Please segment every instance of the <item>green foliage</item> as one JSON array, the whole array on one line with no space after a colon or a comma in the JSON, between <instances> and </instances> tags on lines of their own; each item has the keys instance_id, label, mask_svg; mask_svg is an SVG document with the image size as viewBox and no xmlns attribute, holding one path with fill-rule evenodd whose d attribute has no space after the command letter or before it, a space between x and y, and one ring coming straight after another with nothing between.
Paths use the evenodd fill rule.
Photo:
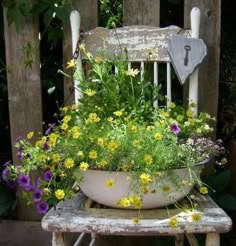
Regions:
<instances>
[{"instance_id":1,"label":"green foliage","mask_svg":"<svg viewBox=\"0 0 236 246\"><path fill-rule=\"evenodd\" d=\"M108 28L112 28L113 27L113 23L115 23L117 27L122 26L123 7L123 1L121 0L100 0L99 3L99 8L100 12L99 17L99 24L100 26L104 26Z\"/></svg>"},{"instance_id":2,"label":"green foliage","mask_svg":"<svg viewBox=\"0 0 236 246\"><path fill-rule=\"evenodd\" d=\"M77 88L84 93L96 92L96 94L91 97L85 97L81 98L83 110L87 112L89 108L93 108L96 104L98 110L92 109L102 117L107 117L117 110L123 110L128 113L132 113L138 116L142 115L146 121L152 114L153 110L153 102L159 98L159 87L154 85L149 77L148 73L145 73L142 78L138 69L127 69L128 65L128 61L127 59L128 55L125 51L120 57L110 57L109 59L105 59L102 53L102 51L98 57L93 57L91 54L86 52L85 47L81 45L81 51L85 56L91 69L88 76L90 77L89 83L86 75L76 73L77 78L80 82L80 88ZM98 112L101 107L103 110Z\"/></svg>"},{"instance_id":3,"label":"green foliage","mask_svg":"<svg viewBox=\"0 0 236 246\"><path fill-rule=\"evenodd\" d=\"M2 4L7 10L7 16L9 25L14 24L16 28L17 31L19 32L21 24L22 17L26 17L32 15L41 15L43 18L45 26L48 27L53 19L53 18L57 17L62 23L65 23L69 21L69 12L68 3L70 3L70 1L60 0L39 0L31 4L29 0L3 0Z\"/></svg>"},{"instance_id":4,"label":"green foliage","mask_svg":"<svg viewBox=\"0 0 236 246\"><path fill-rule=\"evenodd\" d=\"M14 23L17 31L19 32L20 27L21 23L21 18L26 16L29 15L30 10L29 1L27 0L3 0L2 3L5 8L7 8L7 12L8 24L10 25Z\"/></svg>"},{"instance_id":5,"label":"green foliage","mask_svg":"<svg viewBox=\"0 0 236 246\"><path fill-rule=\"evenodd\" d=\"M213 174L207 178L206 182L212 189L213 190L209 191L210 195L221 208L228 210L235 210L236 208L236 199L228 190L229 182L230 184L231 173L230 169L226 168L218 168L220 169L216 169L215 173Z\"/></svg>"},{"instance_id":6,"label":"green foliage","mask_svg":"<svg viewBox=\"0 0 236 246\"><path fill-rule=\"evenodd\" d=\"M0 185L0 216L1 216L8 211L12 210L14 209L16 205L16 201L15 190L11 190L5 187Z\"/></svg>"},{"instance_id":7,"label":"green foliage","mask_svg":"<svg viewBox=\"0 0 236 246\"><path fill-rule=\"evenodd\" d=\"M29 42L28 42L23 46L22 50L23 48L24 58L24 62L26 69L27 67L32 69L32 65L34 61L34 48L33 48L31 43Z\"/></svg>"}]
</instances>

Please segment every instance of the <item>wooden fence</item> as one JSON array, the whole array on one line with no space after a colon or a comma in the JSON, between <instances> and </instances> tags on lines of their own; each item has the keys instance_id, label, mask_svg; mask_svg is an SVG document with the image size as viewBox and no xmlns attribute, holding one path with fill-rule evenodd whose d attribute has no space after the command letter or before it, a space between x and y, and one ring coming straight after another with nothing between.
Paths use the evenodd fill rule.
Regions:
<instances>
[{"instance_id":1,"label":"wooden fence","mask_svg":"<svg viewBox=\"0 0 236 246\"><path fill-rule=\"evenodd\" d=\"M6 18L6 13L4 13L4 28L6 52L6 59L8 70L7 76L8 82L10 128L13 157L15 156L14 142L17 136L25 136L30 131L38 132L42 131L42 103L40 79L40 56L38 48L34 49L34 62L31 68L26 68L23 61L22 47L29 42L35 47L39 47L38 33L39 33L37 16L23 20L23 24L20 33L17 33L14 26L8 26ZM206 44L208 49L208 54L201 65L199 71L199 79L200 83L199 94L199 110L203 110L217 117L218 99L219 65L220 48L220 30L221 0L184 0L182 8L184 28L190 28L190 12L193 6L199 7L201 11L200 36ZM165 0L123 0L123 21L124 25L142 24L147 25L159 26L162 13L162 4ZM74 8L79 10L81 17L81 26L84 31L94 28L98 25L98 4L97 0L78 0L74 2ZM63 54L64 63L71 59L71 40L70 25L64 27ZM25 210L25 204L20 205L18 214L20 219L25 220L35 220L35 215L29 209ZM71 81L65 78L64 85L64 96L66 99L71 92ZM15 158L12 159L17 162Z\"/></svg>"}]
</instances>

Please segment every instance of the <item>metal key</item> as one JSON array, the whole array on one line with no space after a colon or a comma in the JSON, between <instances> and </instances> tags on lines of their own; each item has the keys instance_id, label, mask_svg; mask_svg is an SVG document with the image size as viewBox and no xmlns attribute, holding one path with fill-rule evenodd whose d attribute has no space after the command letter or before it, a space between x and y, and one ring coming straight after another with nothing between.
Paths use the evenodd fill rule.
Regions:
<instances>
[{"instance_id":1,"label":"metal key","mask_svg":"<svg viewBox=\"0 0 236 246\"><path fill-rule=\"evenodd\" d=\"M189 45L185 45L184 48L186 52L184 60L184 65L187 66L188 64L188 53L191 49L191 46Z\"/></svg>"}]
</instances>

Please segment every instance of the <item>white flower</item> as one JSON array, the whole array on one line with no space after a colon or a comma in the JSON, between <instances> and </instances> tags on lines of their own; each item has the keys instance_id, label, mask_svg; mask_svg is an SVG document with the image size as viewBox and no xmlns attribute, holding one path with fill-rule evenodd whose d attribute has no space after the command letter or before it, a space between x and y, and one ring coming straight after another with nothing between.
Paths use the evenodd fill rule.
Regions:
<instances>
[{"instance_id":1,"label":"white flower","mask_svg":"<svg viewBox=\"0 0 236 246\"><path fill-rule=\"evenodd\" d=\"M128 69L125 73L127 75L134 77L139 73L139 70L137 69L133 69L132 68Z\"/></svg>"}]
</instances>

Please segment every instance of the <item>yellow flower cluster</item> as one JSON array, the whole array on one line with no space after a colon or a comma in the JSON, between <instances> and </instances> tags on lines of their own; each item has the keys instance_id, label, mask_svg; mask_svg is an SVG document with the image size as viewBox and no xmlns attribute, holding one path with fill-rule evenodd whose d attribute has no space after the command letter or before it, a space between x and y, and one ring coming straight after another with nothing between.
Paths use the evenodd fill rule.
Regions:
<instances>
[{"instance_id":1,"label":"yellow flower cluster","mask_svg":"<svg viewBox=\"0 0 236 246\"><path fill-rule=\"evenodd\" d=\"M86 120L86 124L93 123L97 123L101 120L96 113L90 113L88 119Z\"/></svg>"},{"instance_id":2,"label":"yellow flower cluster","mask_svg":"<svg viewBox=\"0 0 236 246\"><path fill-rule=\"evenodd\" d=\"M129 197L125 196L120 199L121 200L116 201L116 204L119 206L124 207L128 207L132 206L137 209L141 209L141 208L143 204L142 198L134 194L133 195Z\"/></svg>"}]
</instances>

